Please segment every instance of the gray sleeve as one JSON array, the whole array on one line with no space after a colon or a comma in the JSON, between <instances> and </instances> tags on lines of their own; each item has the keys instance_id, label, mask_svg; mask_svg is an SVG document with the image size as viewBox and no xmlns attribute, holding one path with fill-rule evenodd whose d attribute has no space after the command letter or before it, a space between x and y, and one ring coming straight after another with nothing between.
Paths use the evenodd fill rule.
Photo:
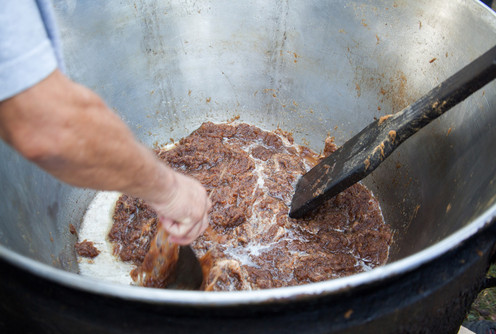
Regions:
<instances>
[{"instance_id":1,"label":"gray sleeve","mask_svg":"<svg viewBox=\"0 0 496 334\"><path fill-rule=\"evenodd\" d=\"M18 0L12 1L1 1L0 8L0 101L13 96L36 84L45 78L59 66L63 66L59 57L60 53L55 51L54 35L55 24L49 8L46 1L38 0Z\"/></svg>"}]
</instances>

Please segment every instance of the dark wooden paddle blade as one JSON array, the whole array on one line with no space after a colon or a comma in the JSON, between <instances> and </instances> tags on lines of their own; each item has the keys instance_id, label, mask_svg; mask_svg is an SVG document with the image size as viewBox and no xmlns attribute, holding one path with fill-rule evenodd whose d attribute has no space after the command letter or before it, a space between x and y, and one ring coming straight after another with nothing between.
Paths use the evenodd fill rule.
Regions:
<instances>
[{"instance_id":1,"label":"dark wooden paddle blade","mask_svg":"<svg viewBox=\"0 0 496 334\"><path fill-rule=\"evenodd\" d=\"M180 246L179 250L179 254L176 266L175 279L172 283L167 286L167 289L196 290L200 289L203 282L203 274L201 266L195 254L190 246Z\"/></svg>"},{"instance_id":2,"label":"dark wooden paddle blade","mask_svg":"<svg viewBox=\"0 0 496 334\"><path fill-rule=\"evenodd\" d=\"M381 164L399 145L426 125L491 81L496 77L496 46L495 46L432 90L414 103L396 114L382 117L369 125L328 157L324 159L307 173L301 177L296 187L292 201L289 215L293 218L300 218L316 208L324 201L332 197L365 177Z\"/></svg>"},{"instance_id":3,"label":"dark wooden paddle blade","mask_svg":"<svg viewBox=\"0 0 496 334\"><path fill-rule=\"evenodd\" d=\"M203 271L200 263L190 245L182 246L170 242L167 232L163 229L159 227L156 235L152 242L149 250L145 257L143 264L139 269L138 276L138 281L140 285L144 286L170 289L199 290L203 282Z\"/></svg>"}]
</instances>

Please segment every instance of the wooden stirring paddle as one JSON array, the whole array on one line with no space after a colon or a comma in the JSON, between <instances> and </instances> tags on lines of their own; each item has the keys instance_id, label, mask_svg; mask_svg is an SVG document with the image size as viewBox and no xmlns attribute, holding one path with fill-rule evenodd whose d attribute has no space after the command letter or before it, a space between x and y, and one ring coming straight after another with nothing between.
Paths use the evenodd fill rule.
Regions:
<instances>
[{"instance_id":1,"label":"wooden stirring paddle","mask_svg":"<svg viewBox=\"0 0 496 334\"><path fill-rule=\"evenodd\" d=\"M337 150L314 167L298 181L292 201L289 215L293 218L300 218L316 208L325 201L367 176L385 160L399 145L426 125L491 81L496 77L496 46L495 46L432 90L414 103L396 114L385 116L370 124L359 133L349 140Z\"/></svg>"},{"instance_id":2,"label":"wooden stirring paddle","mask_svg":"<svg viewBox=\"0 0 496 334\"><path fill-rule=\"evenodd\" d=\"M203 282L203 274L201 266L196 256L190 246L180 246L169 241L167 233L159 224L157 233L150 246L150 248L144 259L143 263L138 274L138 281L142 286L171 289L192 290L198 290L201 286Z\"/></svg>"}]
</instances>

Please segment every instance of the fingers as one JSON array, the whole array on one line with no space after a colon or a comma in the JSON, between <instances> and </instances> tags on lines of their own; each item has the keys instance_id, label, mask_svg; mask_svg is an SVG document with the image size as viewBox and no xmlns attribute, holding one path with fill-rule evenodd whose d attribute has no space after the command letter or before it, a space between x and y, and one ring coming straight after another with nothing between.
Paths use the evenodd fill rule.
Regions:
<instances>
[{"instance_id":1,"label":"fingers","mask_svg":"<svg viewBox=\"0 0 496 334\"><path fill-rule=\"evenodd\" d=\"M203 233L208 226L208 218L206 217L198 224L194 225L192 229L185 234L183 235L170 235L170 240L175 243L182 245L186 245L191 243L192 242L199 236Z\"/></svg>"},{"instance_id":2,"label":"fingers","mask_svg":"<svg viewBox=\"0 0 496 334\"><path fill-rule=\"evenodd\" d=\"M164 217L160 218L163 227L167 230L170 235L169 237L171 241L182 245L189 244L192 242L205 231L209 224L208 216L207 213L210 208L211 204L209 199L205 208L205 214L202 219L194 223L190 222L176 222L171 220Z\"/></svg>"}]
</instances>

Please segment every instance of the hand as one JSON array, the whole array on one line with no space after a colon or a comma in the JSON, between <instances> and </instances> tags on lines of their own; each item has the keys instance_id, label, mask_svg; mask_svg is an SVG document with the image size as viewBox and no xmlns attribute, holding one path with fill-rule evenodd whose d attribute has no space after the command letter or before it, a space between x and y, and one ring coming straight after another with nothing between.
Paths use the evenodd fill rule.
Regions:
<instances>
[{"instance_id":1,"label":"hand","mask_svg":"<svg viewBox=\"0 0 496 334\"><path fill-rule=\"evenodd\" d=\"M173 171L174 181L165 199L161 202L150 203L157 213L163 228L169 233L170 241L183 245L191 243L193 241L204 232L208 225L208 212L211 206L211 203L203 186L196 180L188 176Z\"/></svg>"}]
</instances>

